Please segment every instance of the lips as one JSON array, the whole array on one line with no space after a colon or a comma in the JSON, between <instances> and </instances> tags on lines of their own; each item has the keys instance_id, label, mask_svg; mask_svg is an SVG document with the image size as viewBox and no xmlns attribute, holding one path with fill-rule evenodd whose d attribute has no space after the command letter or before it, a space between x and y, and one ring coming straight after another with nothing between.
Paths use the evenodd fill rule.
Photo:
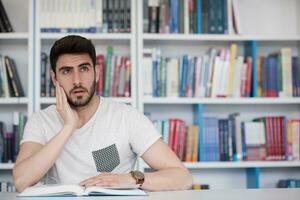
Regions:
<instances>
[{"instance_id":1,"label":"lips","mask_svg":"<svg viewBox=\"0 0 300 200\"><path fill-rule=\"evenodd\" d=\"M72 92L74 95L79 96L83 95L83 93L87 90L85 90L81 88L79 89L73 89Z\"/></svg>"}]
</instances>

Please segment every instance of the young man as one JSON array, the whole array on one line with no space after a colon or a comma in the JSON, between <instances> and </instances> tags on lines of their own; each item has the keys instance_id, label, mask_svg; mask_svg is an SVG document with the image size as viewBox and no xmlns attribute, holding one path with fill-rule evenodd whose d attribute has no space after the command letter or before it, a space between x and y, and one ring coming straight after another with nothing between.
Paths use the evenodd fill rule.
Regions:
<instances>
[{"instance_id":1,"label":"young man","mask_svg":"<svg viewBox=\"0 0 300 200\"><path fill-rule=\"evenodd\" d=\"M46 182L51 183L90 185L107 186L130 185L139 184L142 189L155 191L164 190L178 190L191 188L192 176L176 156L160 138L159 134L149 120L143 115L129 106L113 102L105 98L94 95L96 84L99 78L99 70L96 64L96 56L95 49L91 41L79 36L67 36L55 42L50 52L50 61L52 69L51 77L56 89L56 104L35 113L31 116L26 125L20 151L13 170L14 183L19 192L39 182L47 173ZM156 171L149 173L144 173L137 171L132 171L138 155Z\"/></svg>"}]
</instances>

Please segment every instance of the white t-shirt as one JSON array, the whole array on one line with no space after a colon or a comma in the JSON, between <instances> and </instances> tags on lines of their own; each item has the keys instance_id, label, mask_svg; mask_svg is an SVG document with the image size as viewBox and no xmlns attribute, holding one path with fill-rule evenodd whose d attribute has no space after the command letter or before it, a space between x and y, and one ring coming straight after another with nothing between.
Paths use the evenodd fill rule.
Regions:
<instances>
[{"instance_id":1,"label":"white t-shirt","mask_svg":"<svg viewBox=\"0 0 300 200\"><path fill-rule=\"evenodd\" d=\"M105 98L101 97L97 110L88 122L82 127L74 132L67 142L59 157L56 161L54 166L49 170L47 178L47 183L59 183L63 184L72 183L78 183L83 180L96 175L102 172L127 173L133 169L137 156L141 156L149 147L161 137L149 119L133 108L127 105L111 101ZM63 125L62 120L56 110L56 106L52 105L45 109L34 113L29 119L25 127L22 143L27 142L36 142L44 145L56 135L62 129Z\"/></svg>"}]
</instances>

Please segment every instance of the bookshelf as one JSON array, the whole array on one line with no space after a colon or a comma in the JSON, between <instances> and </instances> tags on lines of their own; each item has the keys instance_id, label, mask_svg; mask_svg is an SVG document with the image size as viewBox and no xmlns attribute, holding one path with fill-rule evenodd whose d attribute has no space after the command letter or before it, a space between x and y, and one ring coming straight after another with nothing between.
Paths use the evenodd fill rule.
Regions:
<instances>
[{"instance_id":1,"label":"bookshelf","mask_svg":"<svg viewBox=\"0 0 300 200\"><path fill-rule=\"evenodd\" d=\"M1 0L4 6L13 28L15 32L4 33L0 33L0 54L4 56L6 55L12 58L15 62L19 77L25 93L25 97L0 97L0 121L4 122L6 131L12 131L13 119L13 112L21 112L28 116L33 112L33 84L31 80L33 80L33 15L33 0L18 1L16 0ZM0 181L7 181L11 182L11 171L13 164L0 163Z\"/></svg>"},{"instance_id":2,"label":"bookshelf","mask_svg":"<svg viewBox=\"0 0 300 200\"><path fill-rule=\"evenodd\" d=\"M77 34L92 40L95 46L97 55L100 54L106 55L108 45L113 47L114 54L129 57L131 61L131 97L114 97L110 99L119 102L130 104L136 108L136 99L137 91L135 86L136 84L136 54L135 56L136 48L136 25L135 10L136 10L134 1L132 1L131 6L131 26L131 33L49 33L41 32L41 13L39 9L41 5L39 1L35 2L36 23L35 30L36 36L36 40L35 44L36 52L45 52L49 53L51 47L56 40L65 36L69 34ZM39 66L41 66L41 60L40 53L36 53L35 66L36 66L35 73L35 77L37 77L35 87L35 95L36 97L35 110L39 109L44 108L50 104L55 103L55 97L41 97L40 92L40 76L41 70Z\"/></svg>"},{"instance_id":3,"label":"bookshelf","mask_svg":"<svg viewBox=\"0 0 300 200\"><path fill-rule=\"evenodd\" d=\"M138 57L138 66L144 66L143 59L143 49L160 48L162 57L178 57L184 54L195 56L204 55L207 50L211 47L218 49L229 47L230 43L237 43L237 55L242 55L246 52L244 47L247 42L251 41L257 43L257 54L266 56L283 47L291 47L294 56L300 56L300 15L296 10L300 8L299 2L292 0L283 2L277 0L273 1L269 0L262 1L256 0L240 0L238 9L242 23L242 34L192 34L188 33L188 28L185 27L183 33L149 33L145 32L145 20L143 20L145 5L141 2L139 2L137 14L138 16L138 37L137 41ZM289 117L299 118L300 114L300 97L284 97L280 98L264 97L248 98L244 97L230 98L209 98L187 97L160 97L144 96L143 79L144 74L143 67L138 67L138 107L141 111L150 115L151 119L156 120L162 120L172 118L177 118L182 119L189 125L194 123L195 114L194 107L200 104L203 108L203 115L208 116L216 116L220 118L227 117L229 113L239 112L243 121L250 121L255 118L268 115L272 116L281 115L285 115ZM192 172L195 183L209 184L213 189L230 188L266 188L275 187L276 183L279 179L294 178L299 178L298 174L300 169L299 161L244 161L230 162L226 161L214 162L183 163ZM149 170L149 166L140 160L140 169ZM187 22L187 1L184 1L185 9L184 27Z\"/></svg>"},{"instance_id":4,"label":"bookshelf","mask_svg":"<svg viewBox=\"0 0 300 200\"><path fill-rule=\"evenodd\" d=\"M167 119L173 117L183 119L189 124L193 124L195 115L194 107L202 104L204 115L221 117L227 117L229 113L240 112L242 121L249 121L254 118L269 115L284 115L295 118L300 118L300 98L291 97L281 98L205 98L183 97L149 97L143 95L143 49L148 48L160 47L164 57L178 57L184 54L193 55L204 55L210 46L219 49L227 47L232 43L237 43L238 55L243 55L245 43L249 41L257 42L257 54L265 56L284 47L290 47L294 55L300 56L300 16L299 12L300 4L298 0L289 0L285 1L279 0L242 0L239 8L243 31L241 35L235 34L189 34L186 27L183 33L169 34L143 33L143 1L132 0L131 7L131 33L77 33L92 40L96 47L97 54L105 54L108 46L113 46L115 53L124 56L129 56L131 60L131 97L113 97L112 100L133 105L142 112L151 113L151 119ZM2 0L16 32L10 33L0 33L0 54L6 54L11 56L15 59L21 75L21 80L25 90L26 96L21 98L0 98L0 119L10 127L12 123L11 111L19 111L24 112L28 115L55 102L55 97L40 97L41 52L49 52L54 41L68 34L66 33L49 33L41 32L41 14L39 9L41 1L37 0ZM207 162L183 163L192 173L196 183L209 184L212 189L259 187L264 188L274 187L278 179L299 178L300 161L241 161L239 162ZM12 163L0 163L0 180L11 180ZM139 159L138 168L142 170L148 170L147 166ZM184 0L186 10L187 0Z\"/></svg>"}]
</instances>

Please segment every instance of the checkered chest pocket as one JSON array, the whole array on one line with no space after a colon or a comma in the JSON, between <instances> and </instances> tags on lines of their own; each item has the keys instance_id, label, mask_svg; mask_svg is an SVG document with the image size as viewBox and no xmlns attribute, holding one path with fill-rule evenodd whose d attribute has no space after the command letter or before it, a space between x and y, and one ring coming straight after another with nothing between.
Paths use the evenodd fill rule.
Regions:
<instances>
[{"instance_id":1,"label":"checkered chest pocket","mask_svg":"<svg viewBox=\"0 0 300 200\"><path fill-rule=\"evenodd\" d=\"M116 143L105 148L95 151L92 152L93 158L98 172L110 172L114 170L120 163L120 159L118 151L116 147Z\"/></svg>"}]
</instances>

